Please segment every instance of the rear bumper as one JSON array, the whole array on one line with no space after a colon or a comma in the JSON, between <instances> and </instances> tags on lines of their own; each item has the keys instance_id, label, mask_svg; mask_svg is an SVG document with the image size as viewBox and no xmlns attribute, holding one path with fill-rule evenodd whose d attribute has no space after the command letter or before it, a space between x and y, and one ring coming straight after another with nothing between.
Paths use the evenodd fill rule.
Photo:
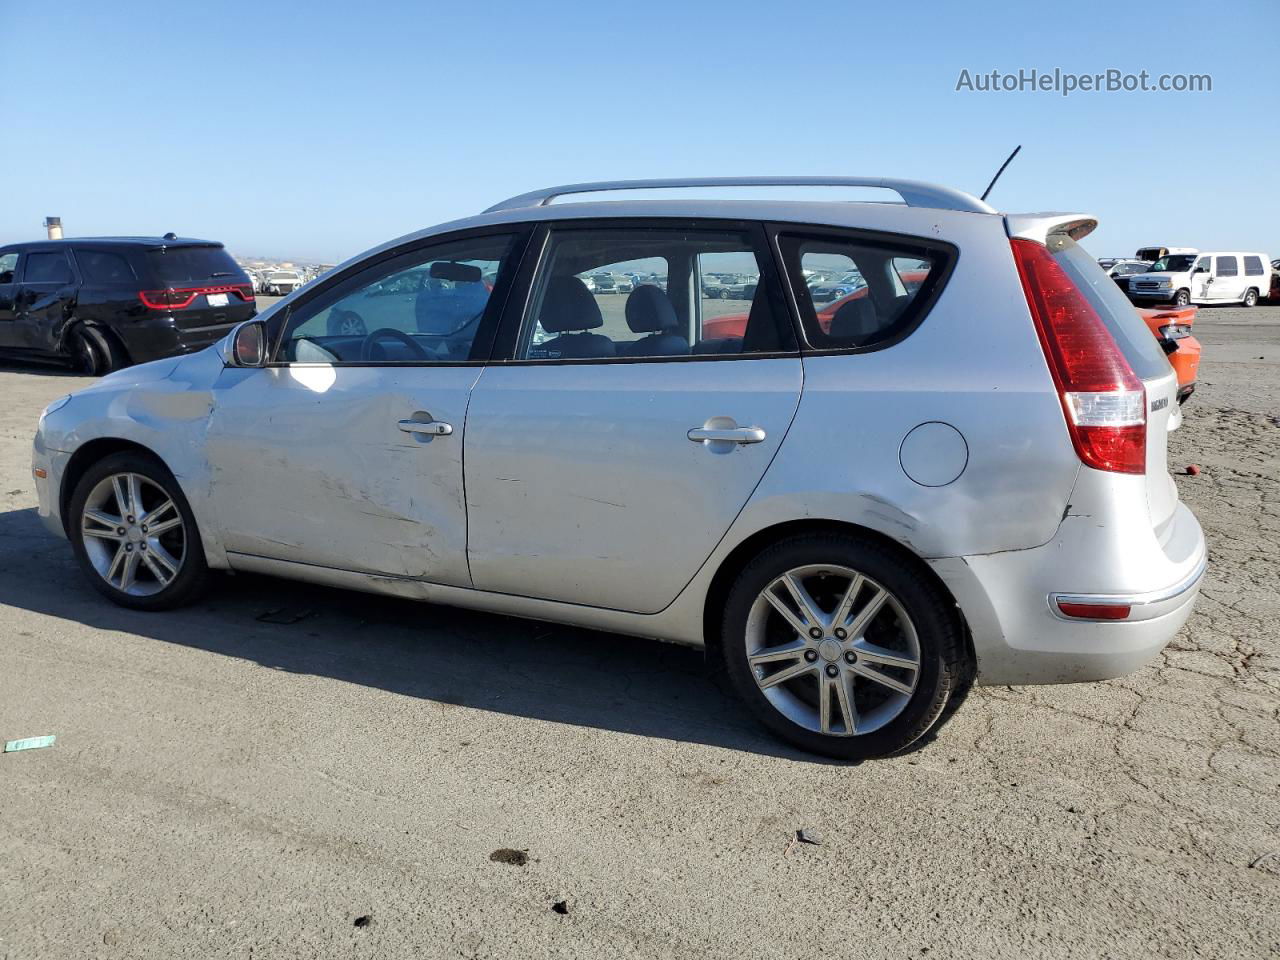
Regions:
<instances>
[{"instance_id":1,"label":"rear bumper","mask_svg":"<svg viewBox=\"0 0 1280 960\"><path fill-rule=\"evenodd\" d=\"M222 339L241 321L237 320L205 326L183 327L178 326L171 315L161 314L125 324L121 324L113 328L123 343L131 361L135 363L141 363L196 352Z\"/></svg>"},{"instance_id":2,"label":"rear bumper","mask_svg":"<svg viewBox=\"0 0 1280 960\"><path fill-rule=\"evenodd\" d=\"M1053 541L1034 549L930 562L955 597L970 626L978 662L979 684L1040 684L1102 680L1130 673L1156 657L1189 618L1206 566L1206 548L1201 527L1191 511L1181 504L1160 532L1110 524L1103 518L1085 514L1068 516ZM1087 603L1131 605L1130 617L1121 621L1070 619L1059 611L1057 601L1064 597Z\"/></svg>"}]
</instances>

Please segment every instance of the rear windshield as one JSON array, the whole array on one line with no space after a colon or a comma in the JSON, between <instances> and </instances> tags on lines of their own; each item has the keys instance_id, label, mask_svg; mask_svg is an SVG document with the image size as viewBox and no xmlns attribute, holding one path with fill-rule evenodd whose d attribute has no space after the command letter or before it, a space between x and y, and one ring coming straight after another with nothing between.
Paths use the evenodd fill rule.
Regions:
<instances>
[{"instance_id":1,"label":"rear windshield","mask_svg":"<svg viewBox=\"0 0 1280 960\"><path fill-rule=\"evenodd\" d=\"M1171 369L1168 359L1147 326L1128 299L1086 251L1065 234L1055 234L1048 238L1047 245L1054 258L1089 302L1115 340L1139 379L1146 381L1169 375Z\"/></svg>"},{"instance_id":2,"label":"rear windshield","mask_svg":"<svg viewBox=\"0 0 1280 960\"><path fill-rule=\"evenodd\" d=\"M149 274L162 286L175 286L211 282L227 283L246 280L244 273L225 249L219 246L200 246L196 247L173 247L148 250L145 255Z\"/></svg>"}]
</instances>

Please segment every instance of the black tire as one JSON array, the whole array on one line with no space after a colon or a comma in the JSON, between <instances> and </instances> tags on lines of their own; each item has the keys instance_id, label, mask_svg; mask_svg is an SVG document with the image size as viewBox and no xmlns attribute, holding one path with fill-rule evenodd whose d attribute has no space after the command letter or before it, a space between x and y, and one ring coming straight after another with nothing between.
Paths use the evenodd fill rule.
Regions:
<instances>
[{"instance_id":1,"label":"black tire","mask_svg":"<svg viewBox=\"0 0 1280 960\"><path fill-rule=\"evenodd\" d=\"M1183 307L1189 305L1190 297L1189 289L1184 288L1178 290L1175 295L1173 302L1174 306Z\"/></svg>"},{"instance_id":2,"label":"black tire","mask_svg":"<svg viewBox=\"0 0 1280 960\"><path fill-rule=\"evenodd\" d=\"M346 310L331 310L326 324L328 336L367 336L366 324L361 316L357 312Z\"/></svg>"},{"instance_id":3,"label":"black tire","mask_svg":"<svg viewBox=\"0 0 1280 960\"><path fill-rule=\"evenodd\" d=\"M1258 299L1258 291L1252 288L1247 291L1241 305L1246 308L1251 308L1257 305Z\"/></svg>"},{"instance_id":4,"label":"black tire","mask_svg":"<svg viewBox=\"0 0 1280 960\"><path fill-rule=\"evenodd\" d=\"M122 606L142 610L166 610L185 605L199 596L207 587L210 577L197 524L188 502L173 475L158 458L140 451L123 451L106 457L91 466L81 477L69 501L65 524L78 563L92 586L109 599ZM138 474L158 488L172 501L181 518L184 547L178 572L166 586L146 596L131 595L104 579L90 557L81 519L89 496L100 483L115 474Z\"/></svg>"},{"instance_id":5,"label":"black tire","mask_svg":"<svg viewBox=\"0 0 1280 960\"><path fill-rule=\"evenodd\" d=\"M859 760L901 752L932 730L953 700L957 707L962 701L975 671L953 603L906 558L882 545L847 535L799 535L765 549L741 571L728 595L719 646L720 664L734 692L766 727L784 739L807 751L844 760ZM746 632L750 611L763 590L784 572L801 567L827 564L846 567L865 575L894 594L913 623L919 645L920 663L915 689L895 717L876 730L851 736L827 735L793 721L773 706L757 683L747 659Z\"/></svg>"},{"instance_id":6,"label":"black tire","mask_svg":"<svg viewBox=\"0 0 1280 960\"><path fill-rule=\"evenodd\" d=\"M72 329L68 337L68 342L72 364L77 371L88 376L102 376L125 365L121 353L108 336L93 328L81 324Z\"/></svg>"}]
</instances>

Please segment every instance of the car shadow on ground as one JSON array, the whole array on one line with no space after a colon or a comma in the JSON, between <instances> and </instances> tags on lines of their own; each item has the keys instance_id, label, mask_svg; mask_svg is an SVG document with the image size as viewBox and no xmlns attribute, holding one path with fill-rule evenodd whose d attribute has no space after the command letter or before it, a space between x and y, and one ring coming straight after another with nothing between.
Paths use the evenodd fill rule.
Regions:
<instances>
[{"instance_id":1,"label":"car shadow on ground","mask_svg":"<svg viewBox=\"0 0 1280 960\"><path fill-rule=\"evenodd\" d=\"M72 368L69 364L55 360L29 360L9 358L2 358L0 362L0 373L69 378L83 378L87 375Z\"/></svg>"},{"instance_id":2,"label":"car shadow on ground","mask_svg":"<svg viewBox=\"0 0 1280 960\"><path fill-rule=\"evenodd\" d=\"M254 662L271 669L327 677L429 701L649 737L697 743L815 763L830 762L793 749L762 730L735 699L720 690L707 674L701 651L660 642L256 576L218 576L212 591L191 607L159 614L122 609L103 598L84 580L67 543L46 531L33 508L0 513L0 604L108 631L118 631Z\"/></svg>"}]
</instances>

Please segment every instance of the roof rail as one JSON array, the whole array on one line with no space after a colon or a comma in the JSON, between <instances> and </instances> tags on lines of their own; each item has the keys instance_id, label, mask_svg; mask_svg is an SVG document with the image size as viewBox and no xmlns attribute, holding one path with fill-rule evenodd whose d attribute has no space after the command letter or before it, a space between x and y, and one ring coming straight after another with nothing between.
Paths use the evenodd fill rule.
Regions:
<instances>
[{"instance_id":1,"label":"roof rail","mask_svg":"<svg viewBox=\"0 0 1280 960\"><path fill-rule=\"evenodd\" d=\"M557 197L573 194L629 190L747 186L758 187L795 186L866 187L887 189L898 193L908 206L994 214L996 209L969 194L950 188L918 181L868 177L766 176L762 177L728 177L672 178L589 182L545 188L509 198L488 208L485 213L547 205Z\"/></svg>"}]
</instances>

